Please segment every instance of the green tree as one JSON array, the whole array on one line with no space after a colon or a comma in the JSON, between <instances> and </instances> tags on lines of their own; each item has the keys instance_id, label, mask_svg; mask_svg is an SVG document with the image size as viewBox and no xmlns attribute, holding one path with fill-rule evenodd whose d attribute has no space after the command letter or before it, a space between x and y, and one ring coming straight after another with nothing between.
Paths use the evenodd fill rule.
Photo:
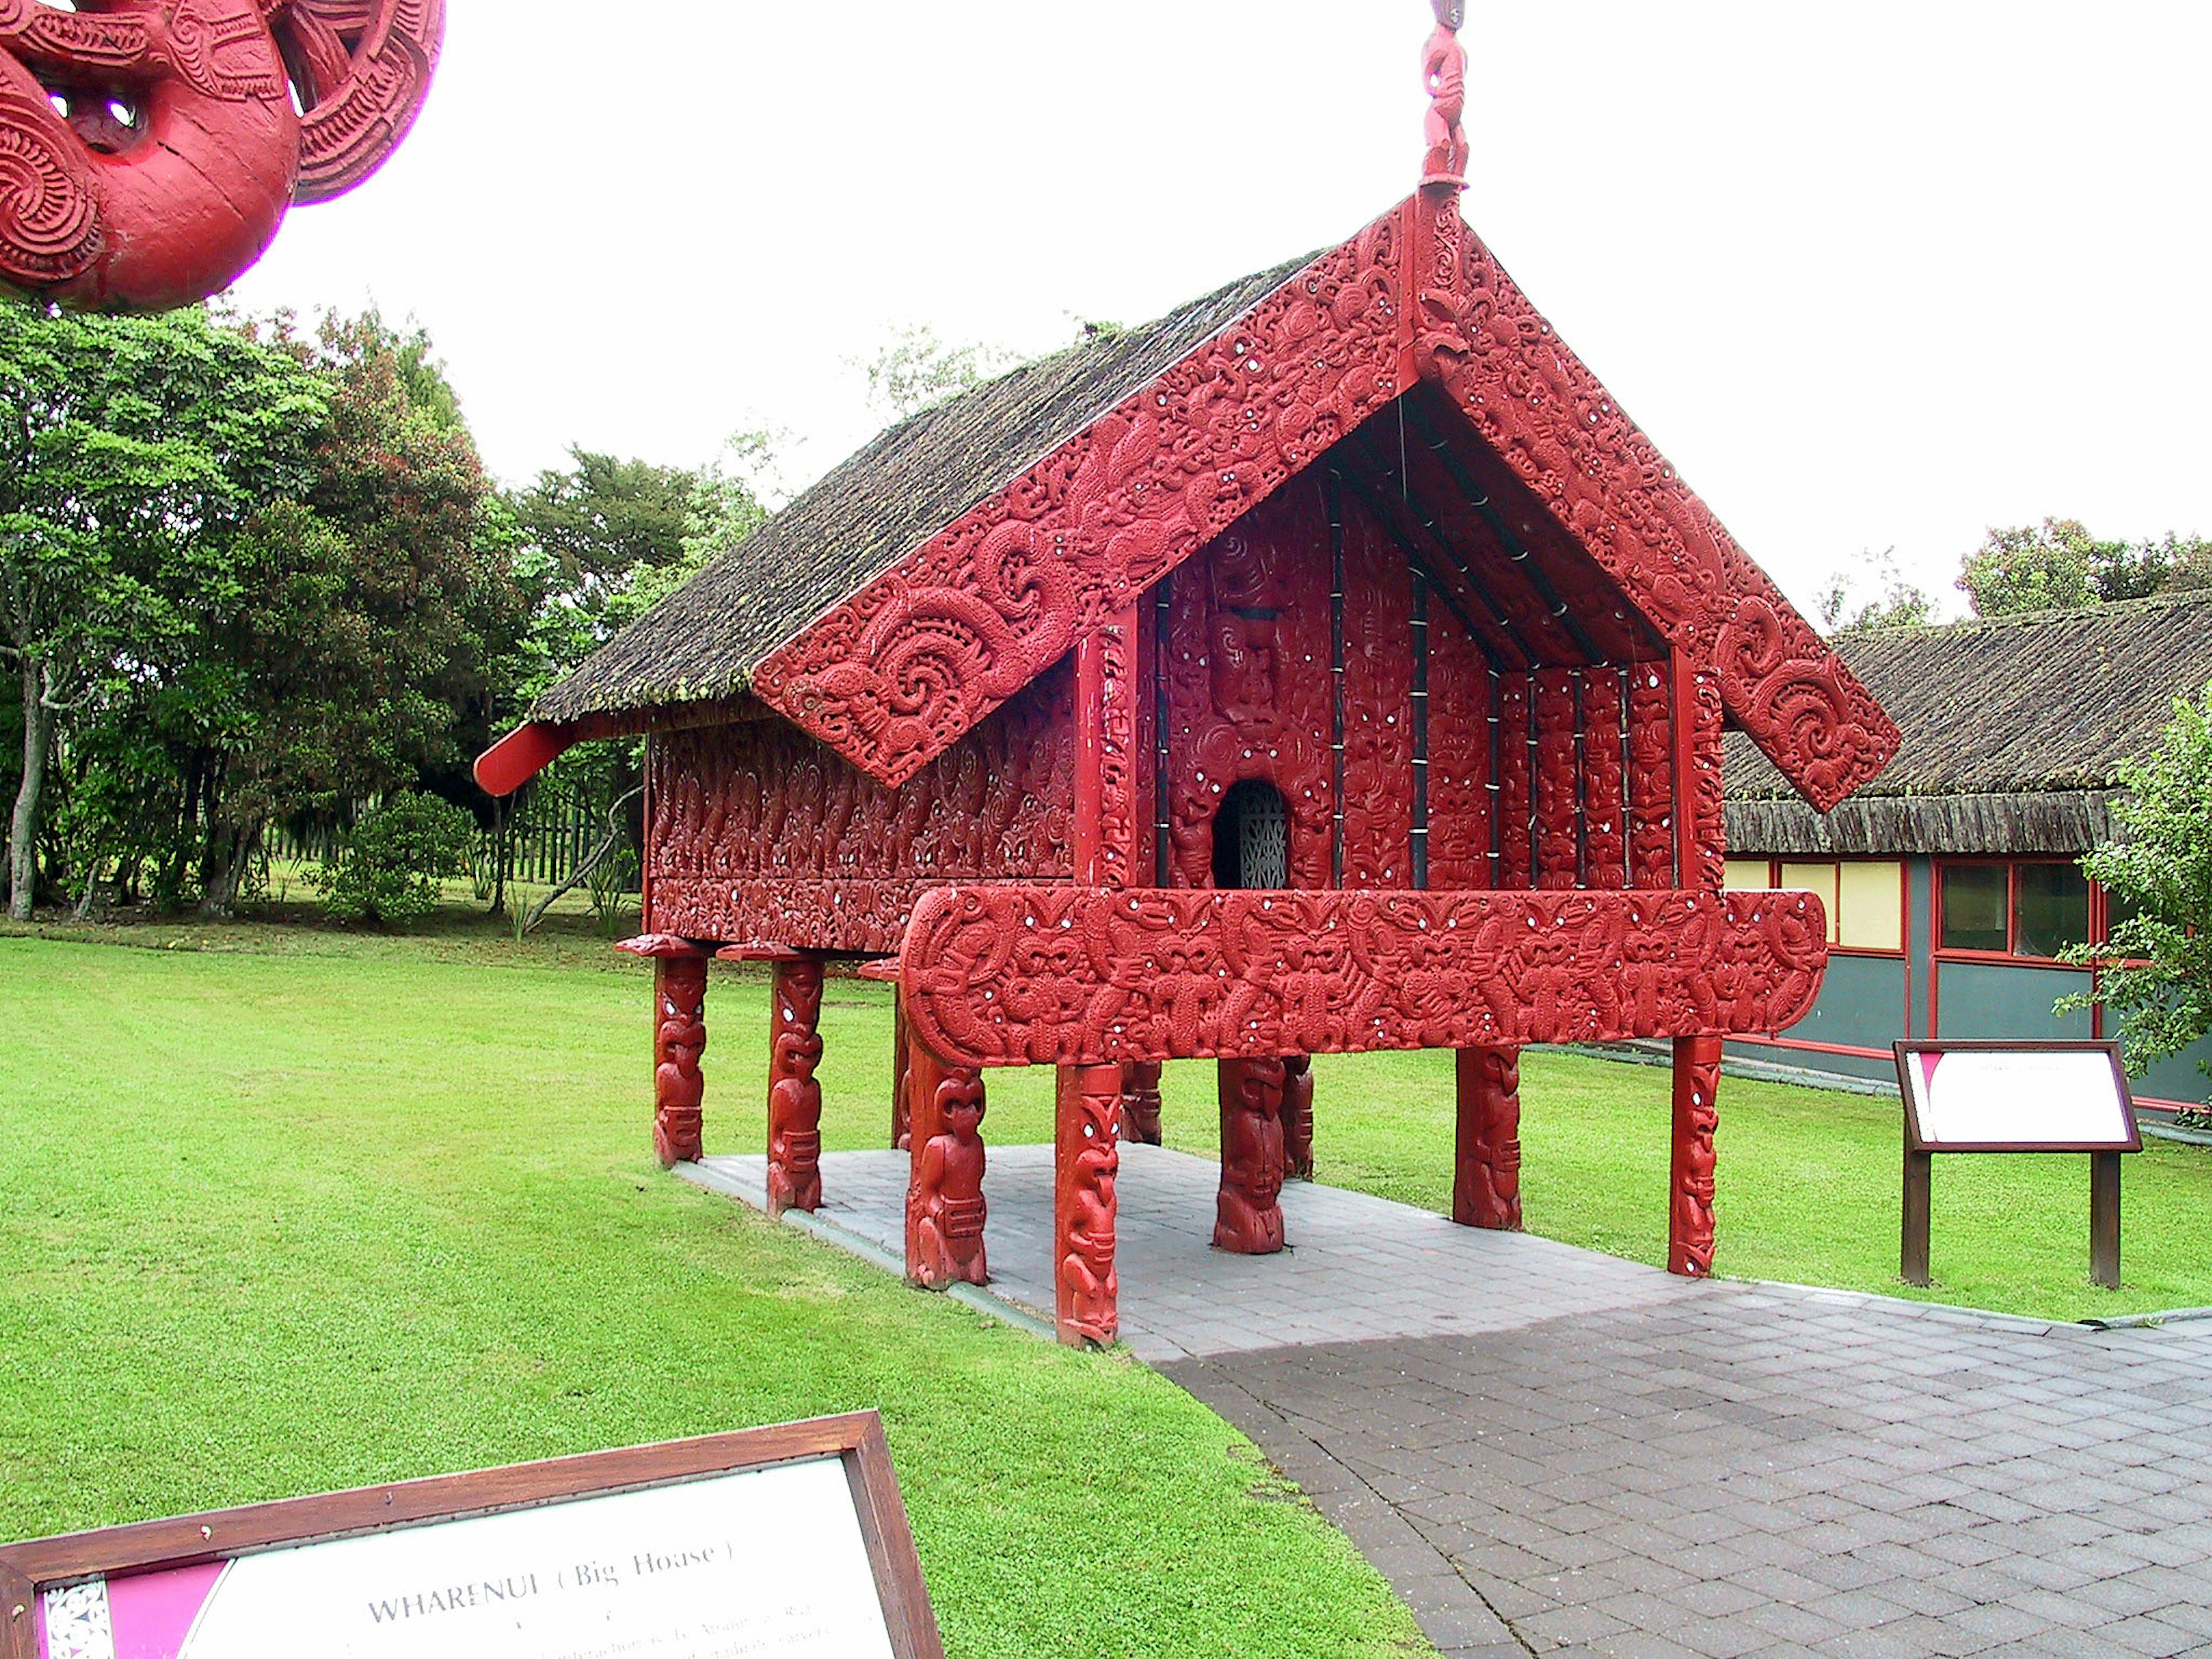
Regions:
<instances>
[{"instance_id":1,"label":"green tree","mask_svg":"<svg viewBox=\"0 0 2212 1659\"><path fill-rule=\"evenodd\" d=\"M2071 951L2069 961L2104 961L2099 995L2123 1024L2129 1066L2136 1072L2184 1050L2212 1030L2212 685L2197 700L2179 699L2155 755L2121 768L2121 781L2128 793L2113 808L2121 834L2083 860L2083 867L2110 894L2118 915L2108 945ZM2078 996L2059 1005L2062 1012L2087 1006L2090 999Z\"/></svg>"},{"instance_id":2,"label":"green tree","mask_svg":"<svg viewBox=\"0 0 2212 1659\"><path fill-rule=\"evenodd\" d=\"M2092 571L2098 544L2078 520L2046 519L2040 526L1991 530L1982 547L1966 559L1956 586L1969 594L1977 616L1986 617L2095 604L2100 599Z\"/></svg>"},{"instance_id":3,"label":"green tree","mask_svg":"<svg viewBox=\"0 0 2212 1659\"><path fill-rule=\"evenodd\" d=\"M1933 602L1924 592L1905 578L1891 548L1878 555L1862 554L1856 568L1840 569L1832 574L1820 597L1818 607L1822 633L1923 627L1933 619ZM1869 598L1865 591L1870 580L1875 590Z\"/></svg>"},{"instance_id":4,"label":"green tree","mask_svg":"<svg viewBox=\"0 0 2212 1659\"><path fill-rule=\"evenodd\" d=\"M235 587L228 548L253 510L304 481L307 439L323 413L317 386L295 360L192 309L151 318L76 318L15 303L0 305L0 660L15 671L23 744L9 839L9 910L28 917L37 893L42 807L62 722L122 700L172 658L191 629L191 611Z\"/></svg>"},{"instance_id":5,"label":"green tree","mask_svg":"<svg viewBox=\"0 0 2212 1659\"><path fill-rule=\"evenodd\" d=\"M1003 348L975 343L954 343L943 341L929 325L922 325L902 329L870 360L854 362L865 374L871 404L896 421L903 421L942 404L1016 366L1022 359Z\"/></svg>"}]
</instances>

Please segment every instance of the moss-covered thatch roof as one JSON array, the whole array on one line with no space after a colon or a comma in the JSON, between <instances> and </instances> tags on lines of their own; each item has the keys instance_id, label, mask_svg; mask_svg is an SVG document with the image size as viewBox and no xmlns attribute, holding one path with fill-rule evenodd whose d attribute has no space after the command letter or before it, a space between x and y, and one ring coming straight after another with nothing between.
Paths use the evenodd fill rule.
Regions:
<instances>
[{"instance_id":1,"label":"moss-covered thatch roof","mask_svg":"<svg viewBox=\"0 0 2212 1659\"><path fill-rule=\"evenodd\" d=\"M532 719L556 723L733 696L747 690L757 665L818 617L894 566L910 551L1247 313L1311 260L1311 255L1241 280L1145 325L1098 338L1015 370L885 431L799 496L760 530L605 646L537 703Z\"/></svg>"},{"instance_id":2,"label":"moss-covered thatch roof","mask_svg":"<svg viewBox=\"0 0 2212 1659\"><path fill-rule=\"evenodd\" d=\"M1838 637L1837 650L1903 729L1904 750L1881 777L1825 818L1806 808L1788 782L1746 737L1729 736L1726 779L1729 847L1738 853L2080 853L2110 836L2108 802L2121 761L2154 750L2177 696L2198 695L2212 680L2212 592L2191 592L2126 603L1916 629L1878 630Z\"/></svg>"}]
</instances>

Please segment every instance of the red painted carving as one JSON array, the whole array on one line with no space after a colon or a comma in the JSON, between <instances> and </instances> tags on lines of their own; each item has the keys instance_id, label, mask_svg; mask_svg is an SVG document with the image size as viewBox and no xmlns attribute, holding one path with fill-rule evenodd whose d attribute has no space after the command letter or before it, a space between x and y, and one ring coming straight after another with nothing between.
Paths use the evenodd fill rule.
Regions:
<instances>
[{"instance_id":1,"label":"red painted carving","mask_svg":"<svg viewBox=\"0 0 2212 1659\"><path fill-rule=\"evenodd\" d=\"M1522 1228L1519 1051L1508 1046L1461 1049L1456 1055L1457 1109L1455 1172L1452 1214L1458 1225L1515 1231Z\"/></svg>"},{"instance_id":2,"label":"red painted carving","mask_svg":"<svg viewBox=\"0 0 2212 1659\"><path fill-rule=\"evenodd\" d=\"M1509 673L1499 677L1498 686L1498 832L1499 854L1497 884L1500 889L1524 889L1532 885L1533 817L1531 751L1529 743L1531 680L1527 675Z\"/></svg>"},{"instance_id":3,"label":"red painted carving","mask_svg":"<svg viewBox=\"0 0 2212 1659\"><path fill-rule=\"evenodd\" d=\"M1700 672L1690 678L1684 690L1691 714L1687 750L1686 828L1690 842L1683 854L1684 885L1718 892L1725 884L1725 832L1723 803L1723 757L1724 711L1718 682L1714 675Z\"/></svg>"},{"instance_id":4,"label":"red painted carving","mask_svg":"<svg viewBox=\"0 0 2212 1659\"><path fill-rule=\"evenodd\" d=\"M1630 884L1640 890L1667 890L1675 886L1675 843L1674 824L1672 698L1664 664L1636 664L1629 671Z\"/></svg>"},{"instance_id":5,"label":"red painted carving","mask_svg":"<svg viewBox=\"0 0 2212 1659\"><path fill-rule=\"evenodd\" d=\"M940 1290L957 1282L984 1285L988 1278L984 1239L987 1208L982 1190L987 1157L979 1130L985 1111L984 1082L975 1071L946 1067L918 1049L911 1059L913 1153L906 1219L907 1274L918 1285Z\"/></svg>"},{"instance_id":6,"label":"red painted carving","mask_svg":"<svg viewBox=\"0 0 2212 1659\"><path fill-rule=\"evenodd\" d=\"M813 1212L820 1207L822 1194L820 1170L822 1091L815 1074L824 1048L817 1028L823 993L823 965L817 958L775 963L770 992L772 1043L769 1093L768 1208L772 1216L793 1208Z\"/></svg>"},{"instance_id":7,"label":"red painted carving","mask_svg":"<svg viewBox=\"0 0 2212 1659\"><path fill-rule=\"evenodd\" d=\"M1717 1093L1723 1055L1722 1038L1709 1034L1677 1038L1674 1058L1674 1125L1671 1183L1669 1272L1684 1276L1702 1277L1711 1273L1715 1250Z\"/></svg>"},{"instance_id":8,"label":"red painted carving","mask_svg":"<svg viewBox=\"0 0 2212 1659\"><path fill-rule=\"evenodd\" d=\"M443 30L443 0L83 0L68 10L36 0L0 0L0 282L45 298L82 307L162 309L197 301L229 285L264 252L292 202L323 200L365 179L400 141L427 94Z\"/></svg>"},{"instance_id":9,"label":"red painted carving","mask_svg":"<svg viewBox=\"0 0 2212 1659\"><path fill-rule=\"evenodd\" d=\"M1345 527L1345 771L1343 885L1347 888L1395 889L1411 887L1410 836L1413 826L1412 631L1413 602L1410 570L1406 557L1362 510L1348 510Z\"/></svg>"},{"instance_id":10,"label":"red painted carving","mask_svg":"<svg viewBox=\"0 0 2212 1659\"><path fill-rule=\"evenodd\" d=\"M1163 1068L1158 1062L1133 1062L1122 1066L1121 1091L1122 1104L1121 1138L1137 1144L1159 1146L1163 1144L1161 1083Z\"/></svg>"},{"instance_id":11,"label":"red painted carving","mask_svg":"<svg viewBox=\"0 0 2212 1659\"><path fill-rule=\"evenodd\" d=\"M1576 738L1577 690L1571 671L1549 668L1535 675L1536 855L1538 885L1547 890L1563 890L1576 888L1581 882L1579 838L1581 808Z\"/></svg>"},{"instance_id":12,"label":"red painted carving","mask_svg":"<svg viewBox=\"0 0 2212 1659\"><path fill-rule=\"evenodd\" d=\"M894 992L894 1032L892 1075L892 1111L890 1143L894 1150L910 1151L909 1073L911 1066L911 1046L902 993Z\"/></svg>"},{"instance_id":13,"label":"red painted carving","mask_svg":"<svg viewBox=\"0 0 2212 1659\"><path fill-rule=\"evenodd\" d=\"M1117 1212L1115 1186L1119 1161L1117 1127L1121 1116L1119 1066L1065 1066L1059 1073L1055 1145L1055 1200L1056 1325L1061 1340L1074 1345L1109 1346L1118 1331L1118 1285L1115 1265Z\"/></svg>"},{"instance_id":14,"label":"red painted carving","mask_svg":"<svg viewBox=\"0 0 2212 1659\"><path fill-rule=\"evenodd\" d=\"M1492 680L1475 641L1449 612L1440 617L1432 605L1430 631L1430 725L1429 728L1430 886L1440 890L1474 890L1492 887Z\"/></svg>"},{"instance_id":15,"label":"red painted carving","mask_svg":"<svg viewBox=\"0 0 2212 1659\"><path fill-rule=\"evenodd\" d=\"M1464 0L1434 0L1437 25L1424 52L1424 81L1432 102L1426 118L1426 148L1421 183L1425 186L1463 185L1470 149L1462 125L1466 98L1467 55L1455 35L1463 21Z\"/></svg>"},{"instance_id":16,"label":"red painted carving","mask_svg":"<svg viewBox=\"0 0 2212 1659\"><path fill-rule=\"evenodd\" d=\"M1267 781L1283 795L1289 811L1289 866L1294 885L1328 885L1333 807L1328 585L1329 566L1317 483L1308 481L1275 497L1217 541L1172 586L1168 650L1170 840L1173 882L1197 888L1211 884L1215 817L1229 788L1246 778Z\"/></svg>"},{"instance_id":17,"label":"red painted carving","mask_svg":"<svg viewBox=\"0 0 2212 1659\"><path fill-rule=\"evenodd\" d=\"M1581 677L1583 744L1584 848L1587 884L1599 890L1617 890L1628 885L1627 805L1623 725L1623 676L1619 669L1595 667L1583 671Z\"/></svg>"},{"instance_id":18,"label":"red painted carving","mask_svg":"<svg viewBox=\"0 0 2212 1659\"><path fill-rule=\"evenodd\" d=\"M1125 891L1004 886L942 889L918 905L901 963L914 1039L945 1058L983 1066L1496 1046L1785 1029L1808 1012L1826 962L1825 911L1809 894Z\"/></svg>"},{"instance_id":19,"label":"red painted carving","mask_svg":"<svg viewBox=\"0 0 2212 1659\"><path fill-rule=\"evenodd\" d=\"M702 953L686 956L662 955L655 958L655 1152L664 1166L698 1160L702 1155L703 1081L700 1062L708 1039L703 1013L708 965Z\"/></svg>"},{"instance_id":20,"label":"red painted carving","mask_svg":"<svg viewBox=\"0 0 2212 1659\"><path fill-rule=\"evenodd\" d=\"M1802 617L1798 616L1517 289L1486 246L1468 232L1459 252L1459 292L1424 294L1418 343L1421 376L1443 386L1491 449L1665 636L1717 678L1726 708L1820 811L1826 811L1886 766L1900 742L1895 726Z\"/></svg>"},{"instance_id":21,"label":"red painted carving","mask_svg":"<svg viewBox=\"0 0 2212 1659\"><path fill-rule=\"evenodd\" d=\"M1281 1116L1285 1083L1284 1062L1273 1058L1223 1060L1219 1066L1222 1167L1213 1244L1224 1251L1249 1255L1272 1254L1284 1248L1284 1224L1279 1200L1284 1170L1284 1137Z\"/></svg>"},{"instance_id":22,"label":"red painted carving","mask_svg":"<svg viewBox=\"0 0 2212 1659\"><path fill-rule=\"evenodd\" d=\"M1402 215L1395 209L1351 242L1320 258L1255 308L923 545L761 664L753 676L754 693L887 783L903 781L1087 634L1259 504L1401 390L1398 331Z\"/></svg>"},{"instance_id":23,"label":"red painted carving","mask_svg":"<svg viewBox=\"0 0 2212 1659\"><path fill-rule=\"evenodd\" d=\"M1313 1109L1315 1087L1310 1055L1294 1055L1285 1059L1285 1080L1281 1114L1284 1138L1284 1170L1285 1178L1310 1181L1314 1176L1313 1136L1314 1131Z\"/></svg>"},{"instance_id":24,"label":"red painted carving","mask_svg":"<svg viewBox=\"0 0 2212 1659\"><path fill-rule=\"evenodd\" d=\"M1137 775L1139 760L1138 713L1141 693L1136 670L1138 620L1132 609L1079 643L1076 653L1076 754L1073 864L1078 879L1087 884L1117 887L1131 884L1136 872L1138 838Z\"/></svg>"}]
</instances>

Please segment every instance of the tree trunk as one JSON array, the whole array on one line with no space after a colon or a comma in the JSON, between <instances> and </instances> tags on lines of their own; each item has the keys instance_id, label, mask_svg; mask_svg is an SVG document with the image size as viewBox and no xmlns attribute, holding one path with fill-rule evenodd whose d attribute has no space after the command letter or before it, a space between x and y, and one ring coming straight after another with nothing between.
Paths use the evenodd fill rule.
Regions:
<instances>
[{"instance_id":1,"label":"tree trunk","mask_svg":"<svg viewBox=\"0 0 2212 1659\"><path fill-rule=\"evenodd\" d=\"M37 854L39 813L46 773L57 720L56 714L43 701L43 677L39 665L26 657L21 671L24 727L23 773L12 817L9 838L9 915L17 921L29 921L33 915L38 870Z\"/></svg>"}]
</instances>

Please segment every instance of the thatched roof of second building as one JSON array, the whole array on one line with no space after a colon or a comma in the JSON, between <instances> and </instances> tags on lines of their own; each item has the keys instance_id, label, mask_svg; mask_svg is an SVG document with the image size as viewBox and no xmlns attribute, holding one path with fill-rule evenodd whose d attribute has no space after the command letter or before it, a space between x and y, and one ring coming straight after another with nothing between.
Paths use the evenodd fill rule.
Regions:
<instances>
[{"instance_id":1,"label":"thatched roof of second building","mask_svg":"<svg viewBox=\"0 0 2212 1659\"><path fill-rule=\"evenodd\" d=\"M1825 818L1810 811L1753 744L1731 734L1726 778L1729 846L1747 854L1903 853L2081 853L2110 836L2109 803L2121 761L2154 751L2178 696L2196 696L2212 682L2212 592L2193 592L2125 603L1915 629L1883 629L1838 637L1837 650L1903 729L1905 747L1881 776Z\"/></svg>"}]
</instances>

